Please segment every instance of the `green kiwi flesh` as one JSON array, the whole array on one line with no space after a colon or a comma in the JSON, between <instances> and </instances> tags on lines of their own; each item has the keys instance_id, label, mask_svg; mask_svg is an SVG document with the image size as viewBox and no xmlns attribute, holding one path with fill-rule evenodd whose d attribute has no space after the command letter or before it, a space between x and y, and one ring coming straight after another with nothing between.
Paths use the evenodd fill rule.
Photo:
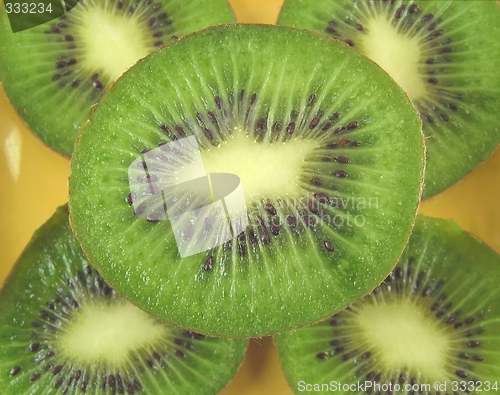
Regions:
<instances>
[{"instance_id":1,"label":"green kiwi flesh","mask_svg":"<svg viewBox=\"0 0 500 395\"><path fill-rule=\"evenodd\" d=\"M2 395L123 394L214 394L220 391L234 376L243 358L247 341L210 338L199 334L170 326L142 311L124 299L108 286L87 261L69 226L67 206L63 206L36 232L0 291L0 386Z\"/></svg>"},{"instance_id":2,"label":"green kiwi flesh","mask_svg":"<svg viewBox=\"0 0 500 395\"><path fill-rule=\"evenodd\" d=\"M145 310L176 325L207 334L224 337L258 337L313 323L330 315L372 290L390 272L403 250L415 218L423 177L424 151L419 116L403 91L381 69L343 44L322 35L284 27L251 25L235 25L208 29L181 39L138 63L109 90L82 131L73 155L70 178L70 221L90 261L114 288ZM224 177L222 191L236 178L243 190L242 216L217 217L221 210L195 216L198 209L220 205L222 198L214 196L201 203L202 192L170 197L170 182L202 177L203 173ZM188 170L196 157L190 138L199 149L201 171ZM241 222L241 229L223 227L229 217ZM223 241L205 248L207 239Z\"/></svg>"},{"instance_id":3,"label":"green kiwi flesh","mask_svg":"<svg viewBox=\"0 0 500 395\"><path fill-rule=\"evenodd\" d=\"M99 100L105 91L122 73L136 62L161 46L184 35L213 25L236 22L233 12L227 0L86 0L80 2L68 12L50 22L15 33L11 29L5 6L0 6L0 78L11 103L28 126L45 144L67 156L71 156L75 141L82 124L89 118L92 108ZM23 14L23 18L30 19L30 15Z\"/></svg>"},{"instance_id":4,"label":"green kiwi flesh","mask_svg":"<svg viewBox=\"0 0 500 395\"><path fill-rule=\"evenodd\" d=\"M392 76L408 94L419 110L426 139L427 157L424 198L435 195L460 180L493 152L500 142L500 131L497 116L500 105L500 20L500 5L496 0L476 1L436 1L320 0L316 1L286 0L279 17L279 24L315 30L345 42L374 60Z\"/></svg>"},{"instance_id":5,"label":"green kiwi flesh","mask_svg":"<svg viewBox=\"0 0 500 395\"><path fill-rule=\"evenodd\" d=\"M498 291L498 282L500 275L500 255L478 240L462 230L452 221L419 216L408 244L398 264L381 285L368 295L322 323L290 333L281 334L275 338L283 370L295 393L379 393L421 393L433 394L497 393L500 382L500 297Z\"/></svg>"}]
</instances>

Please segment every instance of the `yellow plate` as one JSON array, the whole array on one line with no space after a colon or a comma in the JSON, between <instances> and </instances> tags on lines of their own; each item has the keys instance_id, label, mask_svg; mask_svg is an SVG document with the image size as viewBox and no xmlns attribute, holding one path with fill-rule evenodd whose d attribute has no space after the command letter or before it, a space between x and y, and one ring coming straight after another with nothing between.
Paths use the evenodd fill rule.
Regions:
<instances>
[{"instance_id":1,"label":"yellow plate","mask_svg":"<svg viewBox=\"0 0 500 395\"><path fill-rule=\"evenodd\" d=\"M3 282L13 264L31 237L34 231L50 217L58 206L67 202L67 180L69 172L69 161L42 144L24 125L10 105L2 89L0 91L0 284ZM460 226L486 241L491 246L500 252L500 150L497 150L488 160L461 182L437 196L422 203L421 212L431 216L454 219ZM222 395L293 395L281 371L275 348L270 337L258 340L252 340L243 365L236 377L222 393ZM239 22L246 23L275 23L283 0L230 0Z\"/></svg>"}]
</instances>

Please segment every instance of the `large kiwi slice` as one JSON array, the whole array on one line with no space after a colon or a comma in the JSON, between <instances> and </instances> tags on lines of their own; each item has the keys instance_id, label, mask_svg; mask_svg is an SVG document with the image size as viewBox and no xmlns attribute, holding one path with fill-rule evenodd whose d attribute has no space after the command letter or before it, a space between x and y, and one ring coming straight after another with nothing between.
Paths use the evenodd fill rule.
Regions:
<instances>
[{"instance_id":1,"label":"large kiwi slice","mask_svg":"<svg viewBox=\"0 0 500 395\"><path fill-rule=\"evenodd\" d=\"M0 8L0 76L4 88L13 106L33 132L49 146L70 157L79 130L91 113L92 106L98 102L104 92L127 68L159 47L183 35L217 24L235 22L234 15L230 6L226 0L83 0L56 20L13 34L5 5ZM38 15L27 13L23 17L28 19Z\"/></svg>"},{"instance_id":2,"label":"large kiwi slice","mask_svg":"<svg viewBox=\"0 0 500 395\"><path fill-rule=\"evenodd\" d=\"M82 132L76 146L70 174L70 216L74 230L90 260L110 284L147 311L177 325L208 334L232 337L263 336L321 320L368 292L386 277L402 252L412 226L420 194L424 159L423 140L417 112L401 89L377 65L332 39L315 33L275 26L238 25L207 29L165 47L130 69L107 93Z\"/></svg>"},{"instance_id":3,"label":"large kiwi slice","mask_svg":"<svg viewBox=\"0 0 500 395\"><path fill-rule=\"evenodd\" d=\"M373 393L436 394L497 393L500 385L500 296L498 292L500 273L500 255L458 227L453 221L428 218L419 216L409 243L397 266L379 287L370 294L322 323L290 333L277 336L276 341L283 369L291 386L296 393Z\"/></svg>"},{"instance_id":4,"label":"large kiwi slice","mask_svg":"<svg viewBox=\"0 0 500 395\"><path fill-rule=\"evenodd\" d=\"M373 0L318 0L312 1L286 0L277 23L319 31L345 42L370 57L386 70L404 89L418 108L426 137L427 157L424 197L429 197L456 183L487 157L500 144L500 131L497 114L500 106L500 4L494 0L479 1Z\"/></svg>"},{"instance_id":5,"label":"large kiwi slice","mask_svg":"<svg viewBox=\"0 0 500 395\"><path fill-rule=\"evenodd\" d=\"M35 234L0 291L0 391L2 395L131 394L213 394L219 392L233 377L243 358L246 348L246 341L209 338L200 334L172 327L154 318L126 301L107 285L87 261L69 226L67 207L63 206Z\"/></svg>"}]
</instances>

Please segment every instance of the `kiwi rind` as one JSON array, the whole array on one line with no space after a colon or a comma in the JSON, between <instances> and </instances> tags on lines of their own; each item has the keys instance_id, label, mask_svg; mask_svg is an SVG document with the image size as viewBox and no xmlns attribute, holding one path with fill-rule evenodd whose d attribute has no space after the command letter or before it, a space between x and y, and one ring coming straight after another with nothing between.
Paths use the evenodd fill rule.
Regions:
<instances>
[{"instance_id":1,"label":"kiwi rind","mask_svg":"<svg viewBox=\"0 0 500 395\"><path fill-rule=\"evenodd\" d=\"M258 337L287 330L321 320L367 293L383 280L400 256L412 227L420 196L424 161L423 139L417 114L406 96L385 73L365 58L327 37L286 27L236 25L208 29L189 36L164 48L140 62L114 84L83 129L76 147L71 169L69 206L72 226L90 261L110 284L143 309L169 322L206 334L224 337ZM208 252L180 259L169 221L147 221L137 217L127 201L129 192L128 167L142 152L182 137L175 129L195 135L205 150L213 144L196 120L213 111L219 121L228 117L226 129L244 126L255 139L264 139L270 128L259 128L259 114L246 115L253 98L263 106L253 111L268 111L265 106L271 106L268 126L278 121L280 105L287 108L283 129L287 126L288 111L305 102L305 109L299 111L299 122L307 123L305 135L314 119L309 106L314 90L323 101L312 104L316 111L322 104L327 110L339 91L346 101L340 100L339 140L365 136L366 148L341 147L335 142L327 149L330 154L348 152L366 167L367 192L360 189L357 196L376 196L384 188L389 196L380 199L380 206L364 210L367 225L357 234L353 228L340 227L335 252L329 249L319 228L307 237L269 235L270 244L263 237L251 244L242 252L237 243L213 250L223 258L212 263ZM375 107L374 112L383 113L383 134L366 136L366 129L354 122L355 115L345 116L356 95L347 88L352 77L359 83L367 78L374 92L358 112ZM336 81L340 85L328 91L324 87L325 79L331 84L331 66L317 67L324 50L350 63ZM352 182L337 175L335 181L345 197L355 192L353 171ZM315 166L335 172L342 165L310 159ZM289 74L296 84L266 85L266 79L282 79ZM374 149L371 143L383 138L391 135L387 152L381 143ZM339 239L345 237L360 248L345 247ZM365 71L357 77L348 76L347 68ZM209 123L215 136L225 139L222 132ZM305 225L298 224L298 234L308 235ZM313 191L309 174L303 187ZM318 67L312 78L306 71ZM284 61L299 55L300 61ZM161 103L155 103L154 97L161 97ZM271 104L281 97L283 103ZM346 248L353 253L349 260ZM387 153L378 155L378 148ZM371 187L370 174L375 178ZM391 100L398 104L390 107Z\"/></svg>"},{"instance_id":2,"label":"kiwi rind","mask_svg":"<svg viewBox=\"0 0 500 395\"><path fill-rule=\"evenodd\" d=\"M107 304L116 307L130 304L104 283L99 275L90 266L69 226L67 206L61 206L49 220L37 230L0 290L0 383L1 393L7 395L30 394L77 394L81 393L106 394L126 393L131 394L163 394L169 391L185 394L215 394L222 390L233 377L242 362L247 346L247 341L210 338L162 323L151 317L159 325L163 326L171 339L145 357L144 350L136 350L126 365L117 367L110 363L97 362L91 365L65 360L58 338L58 329L90 303L97 303L105 299ZM170 341L172 346L165 347Z\"/></svg>"},{"instance_id":3,"label":"kiwi rind","mask_svg":"<svg viewBox=\"0 0 500 395\"><path fill-rule=\"evenodd\" d=\"M299 382L311 384L327 385L355 384L353 393L360 393L356 386L358 382L386 383L401 384L401 391L396 393L405 393L403 384L436 384L422 380L423 374L411 369L413 355L408 355L407 365L393 370L389 375L385 372L375 379L382 370L376 367L382 352L372 346L367 347L363 340L359 338L355 322L351 317L359 312L359 307L376 300L382 304L397 300L412 300L417 305L424 306L426 319L438 325L436 332L454 338L453 350L444 358L447 362L447 376L439 379L440 384L447 383L447 393L454 383L465 382L471 392L475 393L473 382L479 382L492 387L500 375L500 326L498 317L500 313L500 298L496 290L500 273L500 255L481 241L463 230L452 220L437 219L419 215L410 240L398 264L384 282L369 295L355 302L346 310L319 324L275 337L281 364L290 386L299 394ZM409 337L406 341L418 347L419 341L417 333L414 339ZM431 387L430 393L435 395L436 389ZM463 389L457 391L458 395L466 392ZM313 393L330 393L319 390ZM350 393L338 388L340 393ZM481 391L477 383L475 389Z\"/></svg>"},{"instance_id":4,"label":"kiwi rind","mask_svg":"<svg viewBox=\"0 0 500 395\"><path fill-rule=\"evenodd\" d=\"M356 50L365 51L358 40L369 31L368 12L384 14L390 23L403 31L402 35L407 35L417 26L419 30L420 42L424 49L418 66L423 83L430 86L431 94L415 100L424 123L423 127L427 148L427 165L423 198L427 198L437 194L462 179L489 156L500 145L500 131L495 117L500 104L500 72L496 65L500 57L500 8L495 0L465 2L449 0L445 1L409 1L405 0L357 2L352 0L325 0L310 2L299 0L285 0L278 19L278 24L314 30L347 42Z\"/></svg>"},{"instance_id":5,"label":"kiwi rind","mask_svg":"<svg viewBox=\"0 0 500 395\"><path fill-rule=\"evenodd\" d=\"M75 36L70 22L72 13L79 12L82 7L97 5L109 9L120 7L120 12L127 16L127 10L138 6L147 9L162 5L151 17L157 17L160 13L168 16L157 24L167 21L168 35L151 39L149 51L153 51L163 44L168 44L172 37L179 38L189 33L214 25L235 22L235 16L227 0L200 0L187 2L179 0L169 1L145 1L138 3L131 0L118 1L112 0L98 1L91 0L78 5L67 14L48 23L15 33L12 32L4 4L0 8L0 77L4 89L11 103L30 130L48 146L67 157L71 156L76 138L82 125L89 117L93 108L113 81L102 77L103 65L92 72L79 68L87 56L81 49L83 45L76 35L73 41L65 41L67 36ZM149 30L148 21L142 16L140 24ZM57 68L56 63L67 62L68 66ZM69 65L68 61L75 61L75 64Z\"/></svg>"}]
</instances>

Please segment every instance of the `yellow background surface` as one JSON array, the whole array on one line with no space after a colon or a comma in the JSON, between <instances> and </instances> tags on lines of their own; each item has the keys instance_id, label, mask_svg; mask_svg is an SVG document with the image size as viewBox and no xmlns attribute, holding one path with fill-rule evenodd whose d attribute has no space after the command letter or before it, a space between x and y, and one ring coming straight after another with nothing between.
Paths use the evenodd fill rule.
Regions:
<instances>
[{"instance_id":1,"label":"yellow background surface","mask_svg":"<svg viewBox=\"0 0 500 395\"><path fill-rule=\"evenodd\" d=\"M69 173L69 161L42 144L24 125L10 105L2 90L0 88L0 284L4 281L13 264L31 237L34 231L50 217L58 206L67 202L67 180ZM500 252L500 153L498 149L488 160L461 182L441 194L422 203L421 212L433 216L454 219L460 226L481 238ZM225 395L286 395L293 394L281 372L274 346L270 338L251 340L246 358L237 376L221 394ZM230 0L239 22L246 23L275 23L283 0Z\"/></svg>"}]
</instances>

